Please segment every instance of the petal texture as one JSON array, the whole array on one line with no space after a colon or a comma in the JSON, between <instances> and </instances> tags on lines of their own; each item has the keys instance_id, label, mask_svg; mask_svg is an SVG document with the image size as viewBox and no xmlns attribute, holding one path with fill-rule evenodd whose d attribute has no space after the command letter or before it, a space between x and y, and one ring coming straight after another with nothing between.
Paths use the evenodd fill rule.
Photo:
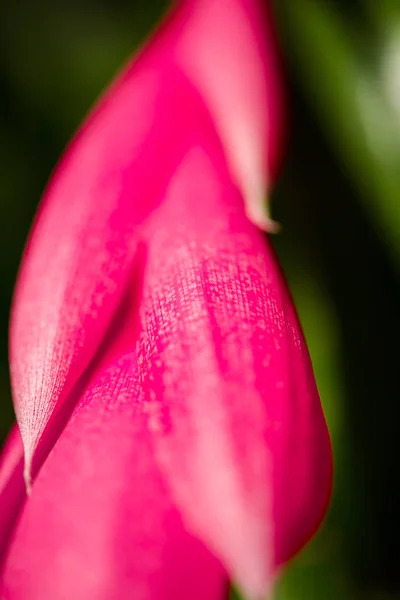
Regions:
<instances>
[{"instance_id":1,"label":"petal texture","mask_svg":"<svg viewBox=\"0 0 400 600\"><path fill-rule=\"evenodd\" d=\"M161 201L167 184L182 155L188 137L187 116L195 112L176 75L180 70L192 82L211 114L221 138L233 178L244 194L249 214L258 224L270 228L271 222L264 216L262 198L269 172L274 169L282 131L282 105L275 51L271 36L263 34L263 24L258 0L199 1L182 2L137 60L133 61L105 96L74 140L50 182L25 253L13 305L10 341L10 363L16 412L25 448L26 478L29 484L34 453L42 440L33 474L37 471L72 410L80 379L95 355L116 311L129 279L136 250L137 228ZM235 44L230 43L229 31L235 39Z\"/></svg>"},{"instance_id":2,"label":"petal texture","mask_svg":"<svg viewBox=\"0 0 400 600\"><path fill-rule=\"evenodd\" d=\"M156 66L148 59L146 68L138 70L133 66L101 105L78 136L58 168L48 189L23 261L13 307L10 337L10 360L15 406L25 448L26 467L29 472L33 453L50 419L55 424L68 416L68 406L78 394L72 392L97 350L111 322L131 275L137 244L136 228L161 201L168 181L181 156L188 134L187 128L175 124L186 123L186 115L194 118L191 99L186 96L188 86L181 89L179 72L172 68Z\"/></svg>"},{"instance_id":3,"label":"petal texture","mask_svg":"<svg viewBox=\"0 0 400 600\"><path fill-rule=\"evenodd\" d=\"M92 598L98 600L187 600L189 594L192 600L224 600L227 596L227 579L222 567L203 545L185 531L179 514L172 504L155 462L144 418L142 394L138 380L135 352L131 352L132 340L135 336L135 313L132 322L123 321L123 327L110 346L64 431L54 447L33 485L32 493L23 510L3 570L1 597L10 600L62 600L66 599L85 600Z\"/></svg>"},{"instance_id":4,"label":"petal texture","mask_svg":"<svg viewBox=\"0 0 400 600\"><path fill-rule=\"evenodd\" d=\"M291 557L310 537L319 523L326 508L331 484L331 459L329 439L306 347L288 291L271 248L258 230L246 218L241 197L231 181L221 152L203 128L170 183L163 205L153 216L148 228L148 253L141 311L143 333L139 361L148 405L149 425L154 437L157 456L186 522L221 559L229 571L251 598L263 598L273 582L277 566Z\"/></svg>"}]
</instances>

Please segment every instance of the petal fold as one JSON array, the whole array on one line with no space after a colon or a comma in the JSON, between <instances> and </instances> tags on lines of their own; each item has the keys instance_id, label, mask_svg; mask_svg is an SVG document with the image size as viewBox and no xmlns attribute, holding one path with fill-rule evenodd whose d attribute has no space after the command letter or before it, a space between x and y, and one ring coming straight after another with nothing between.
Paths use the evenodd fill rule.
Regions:
<instances>
[{"instance_id":1,"label":"petal fold","mask_svg":"<svg viewBox=\"0 0 400 600\"><path fill-rule=\"evenodd\" d=\"M137 249L137 229L162 200L168 181L181 158L188 134L184 124L193 104L187 96L188 86L181 86L181 77L176 68L163 65L160 58L154 63L150 56L139 69L134 63L111 90L72 144L56 171L47 191L24 256L13 305L10 334L10 362L14 401L25 449L26 473L28 480L33 455L46 429L56 438L52 429L61 429L73 408L74 389L95 355L109 327L131 277Z\"/></svg>"},{"instance_id":2,"label":"petal fold","mask_svg":"<svg viewBox=\"0 0 400 600\"><path fill-rule=\"evenodd\" d=\"M120 600L187 600L189 594L192 600L224 600L227 596L227 579L224 571L218 562L201 543L186 532L179 514L172 504L155 461L144 418L142 393L138 380L136 357L130 350L136 315L130 324L124 321L123 328L115 338L79 402L66 428L56 443L33 485L31 495L24 507L3 568L1 596L13 600L73 599Z\"/></svg>"}]
</instances>

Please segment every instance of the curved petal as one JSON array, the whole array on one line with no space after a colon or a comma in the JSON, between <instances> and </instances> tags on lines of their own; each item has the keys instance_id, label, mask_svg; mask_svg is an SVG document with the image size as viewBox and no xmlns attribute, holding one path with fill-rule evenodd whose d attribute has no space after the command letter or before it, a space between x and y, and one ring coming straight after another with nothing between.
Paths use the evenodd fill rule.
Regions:
<instances>
[{"instance_id":1,"label":"curved petal","mask_svg":"<svg viewBox=\"0 0 400 600\"><path fill-rule=\"evenodd\" d=\"M136 228L159 203L168 180L182 154L182 142L187 136L184 116L191 108L173 74L174 66L183 69L205 100L223 140L234 178L244 191L250 216L268 229L272 222L264 215L262 198L268 170L276 161L281 133L281 96L272 37L263 34L258 0L226 0L219 2L201 0L182 4L137 60L133 61L104 98L75 139L55 173L49 186L25 254L13 305L10 342L10 362L16 411L25 447L26 478L29 483L33 455L51 419L57 430L70 413L74 387L92 359L119 303L129 277L136 248ZM50 446L50 441L37 461L40 465ZM234 46L225 32L235 36Z\"/></svg>"},{"instance_id":2,"label":"curved petal","mask_svg":"<svg viewBox=\"0 0 400 600\"><path fill-rule=\"evenodd\" d=\"M217 144L203 128L172 179L162 206L152 217L147 233L148 252L141 309L142 333L139 360L158 460L188 526L212 549L251 598L260 598L272 584L277 565L289 559L310 537L319 523L327 506L331 482L331 456L329 439L306 347L289 293L269 243L246 218L240 196L231 181Z\"/></svg>"},{"instance_id":3,"label":"curved petal","mask_svg":"<svg viewBox=\"0 0 400 600\"><path fill-rule=\"evenodd\" d=\"M57 170L48 189L24 257L14 301L10 334L10 362L15 406L25 448L26 469L28 477L33 453L50 419L55 423L61 407L65 410L67 404L77 395L71 392L92 359L111 322L131 275L136 251L138 226L162 199L166 185L183 152L182 148L189 134L186 128L177 124L186 122L186 115L192 115L192 104L188 86L182 86L178 71L150 57L139 70L134 64L112 90L74 141Z\"/></svg>"},{"instance_id":4,"label":"curved petal","mask_svg":"<svg viewBox=\"0 0 400 600\"><path fill-rule=\"evenodd\" d=\"M178 62L204 98L216 125L226 152L232 176L242 191L249 218L264 230L275 230L274 223L268 218L265 194L275 176L282 153L282 140L284 136L284 103L276 40L271 23L272 17L259 0L183 0L185 21L177 45L176 55Z\"/></svg>"},{"instance_id":5,"label":"curved petal","mask_svg":"<svg viewBox=\"0 0 400 600\"><path fill-rule=\"evenodd\" d=\"M31 496L26 503L14 535L3 570L1 596L11 600L62 600L66 598L106 600L185 600L189 597L194 600L222 600L227 597L227 579L222 567L203 545L186 532L178 512L172 505L155 462L144 419L142 393L138 382L136 356L130 349L135 335L135 323L125 320L107 355L94 374L91 382L33 484Z\"/></svg>"},{"instance_id":6,"label":"curved petal","mask_svg":"<svg viewBox=\"0 0 400 600\"><path fill-rule=\"evenodd\" d=\"M183 69L204 96L223 138L235 177L248 197L261 198L265 180L266 155L274 163L281 131L281 100L274 53L269 36L262 36L257 0L226 0L216 3L202 0L181 5L137 60L133 61L107 94L74 140L51 180L24 257L13 305L10 342L10 362L16 411L25 447L26 478L29 483L33 455L51 419L56 430L63 423L72 408L73 389L93 357L119 303L129 277L136 248L136 228L159 203L168 180L182 154L182 141L186 140L185 115L190 109L190 103L176 81L174 64ZM260 224L263 217L260 205L251 200L249 212ZM221 33L230 30L237 36L234 47Z\"/></svg>"}]
</instances>

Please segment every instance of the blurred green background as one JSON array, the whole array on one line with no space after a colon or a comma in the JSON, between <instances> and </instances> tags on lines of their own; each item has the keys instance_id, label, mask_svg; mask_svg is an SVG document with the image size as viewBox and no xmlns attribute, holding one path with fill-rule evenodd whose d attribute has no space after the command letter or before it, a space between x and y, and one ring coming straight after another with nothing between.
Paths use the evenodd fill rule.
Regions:
<instances>
[{"instance_id":1,"label":"blurred green background","mask_svg":"<svg viewBox=\"0 0 400 600\"><path fill-rule=\"evenodd\" d=\"M310 348L318 382L333 441L336 467L334 497L326 522L314 540L289 567L276 594L279 600L388 600L400 597L400 487L398 483L398 424L400 335L400 4L397 0L276 0L275 9L290 108L288 155L280 181L273 195L273 214L283 225L283 232L274 240L295 297ZM22 1L0 5L0 418L0 439L4 439L13 418L7 366L7 335L9 307L18 264L29 227L47 178L71 135L103 88L158 20L167 3L160 0L80 0L57 5L49 0Z\"/></svg>"}]
</instances>

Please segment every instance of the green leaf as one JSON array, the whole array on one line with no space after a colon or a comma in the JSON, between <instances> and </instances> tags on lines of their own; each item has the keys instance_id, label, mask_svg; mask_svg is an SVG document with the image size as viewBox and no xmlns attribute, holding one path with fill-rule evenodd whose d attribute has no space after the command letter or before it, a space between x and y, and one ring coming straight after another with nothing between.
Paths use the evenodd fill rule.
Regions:
<instances>
[{"instance_id":1,"label":"green leaf","mask_svg":"<svg viewBox=\"0 0 400 600\"><path fill-rule=\"evenodd\" d=\"M338 4L324 0L283 0L276 4L283 36L289 54L308 95L309 101L315 105L322 125L330 139L344 168L352 179L381 238L386 242L400 266L400 17L400 12L390 0L366 3L365 11L356 23L339 8Z\"/></svg>"}]
</instances>

